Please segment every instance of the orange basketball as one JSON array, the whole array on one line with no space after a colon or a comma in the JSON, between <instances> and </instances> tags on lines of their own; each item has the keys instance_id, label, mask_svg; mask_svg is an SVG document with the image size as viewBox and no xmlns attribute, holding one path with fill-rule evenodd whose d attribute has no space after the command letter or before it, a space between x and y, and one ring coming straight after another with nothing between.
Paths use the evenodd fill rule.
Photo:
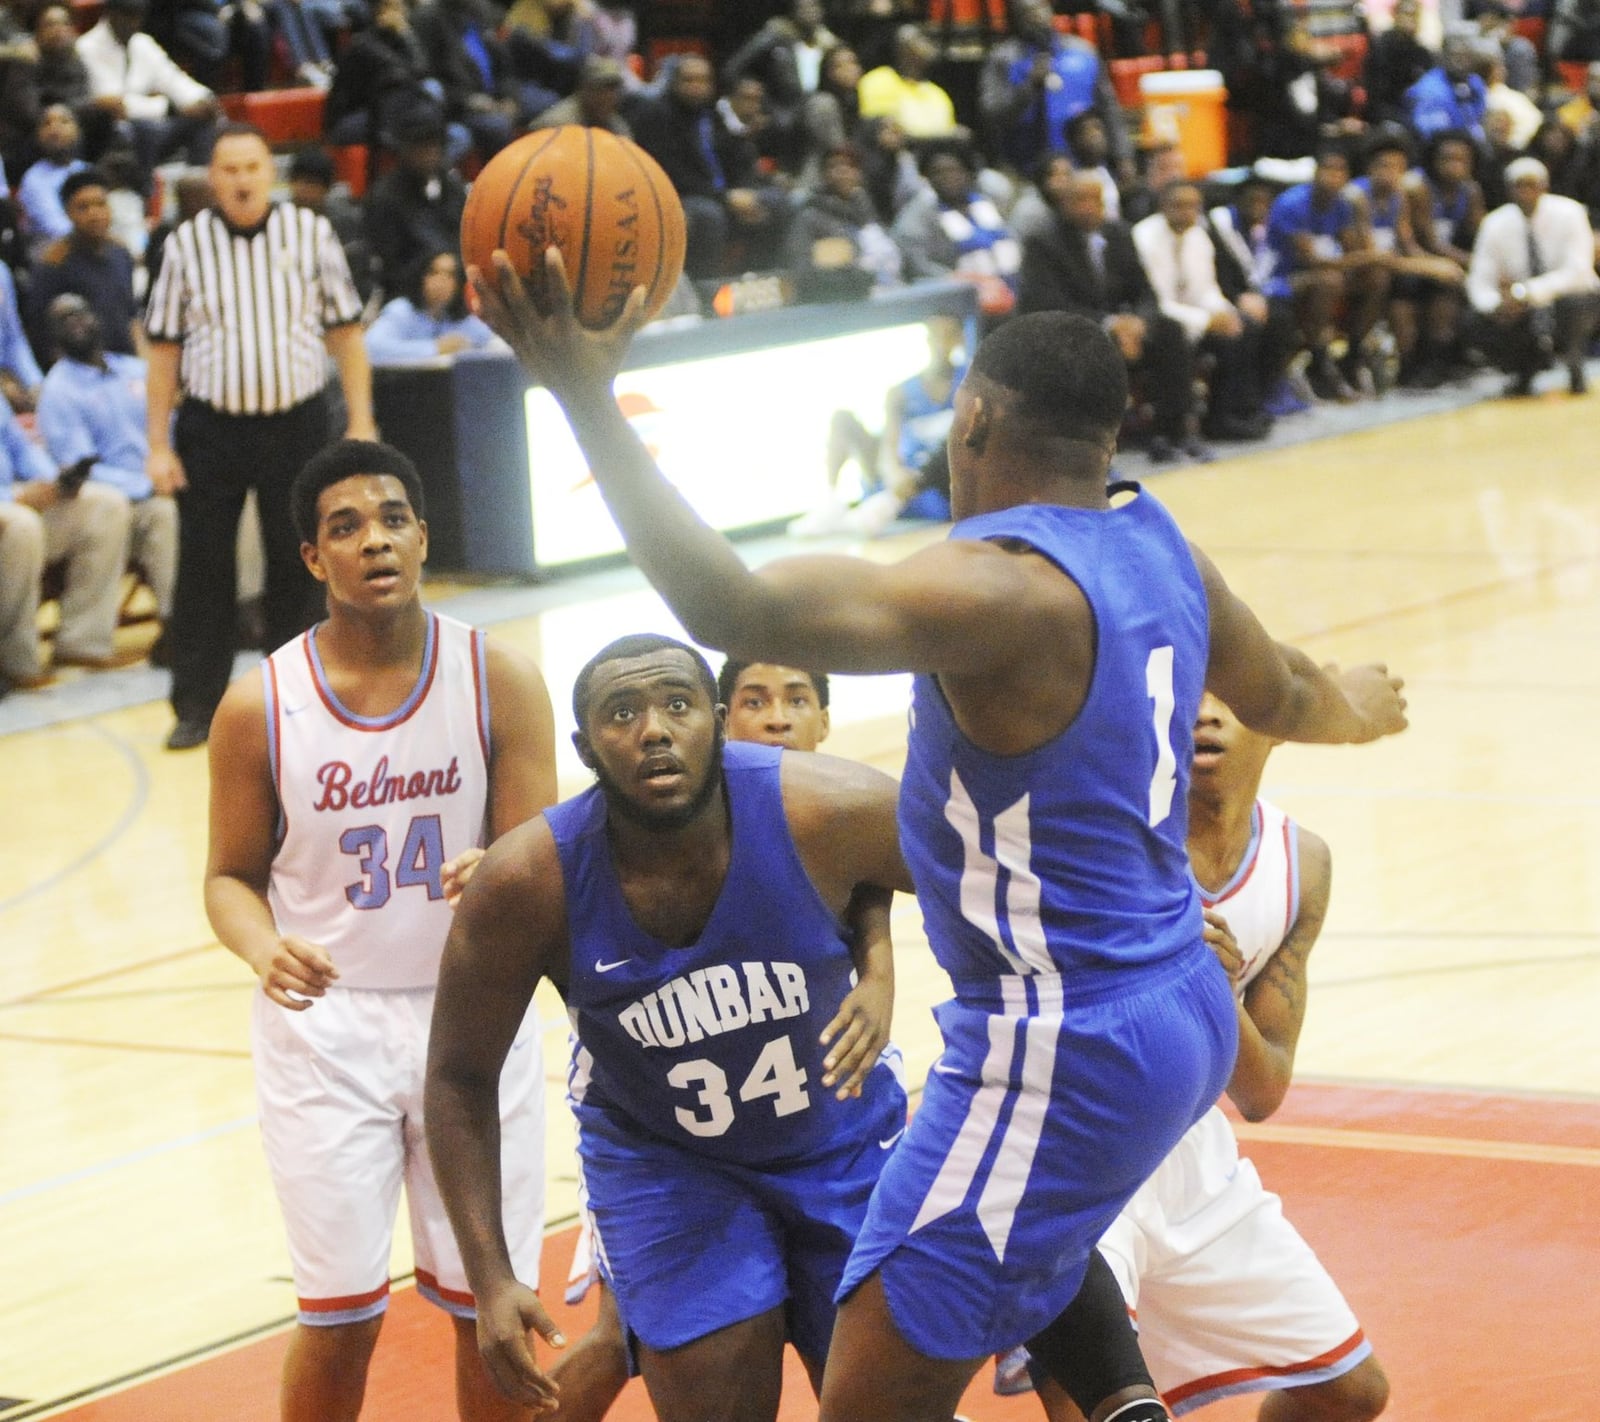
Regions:
<instances>
[{"instance_id":1,"label":"orange basketball","mask_svg":"<svg viewBox=\"0 0 1600 1422\"><path fill-rule=\"evenodd\" d=\"M638 146L605 130L573 125L531 132L502 149L472 182L461 225L462 261L492 275L491 253L502 248L522 277L542 280L545 250L552 244L560 248L580 321L595 330L613 323L635 285L648 288L647 313L653 316L669 298L682 270L686 240L685 220L678 194L660 166Z\"/></svg>"}]
</instances>

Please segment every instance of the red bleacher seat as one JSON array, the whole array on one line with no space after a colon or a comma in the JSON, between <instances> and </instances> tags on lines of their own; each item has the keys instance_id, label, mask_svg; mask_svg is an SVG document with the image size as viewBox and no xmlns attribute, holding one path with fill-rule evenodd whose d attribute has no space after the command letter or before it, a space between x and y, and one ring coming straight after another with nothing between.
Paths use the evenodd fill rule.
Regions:
<instances>
[{"instance_id":1,"label":"red bleacher seat","mask_svg":"<svg viewBox=\"0 0 1600 1422\"><path fill-rule=\"evenodd\" d=\"M308 86L221 95L219 101L230 119L250 123L259 128L273 147L311 143L321 139L326 93L322 89Z\"/></svg>"},{"instance_id":2,"label":"red bleacher seat","mask_svg":"<svg viewBox=\"0 0 1600 1422\"><path fill-rule=\"evenodd\" d=\"M364 196L367 186L369 162L369 151L366 145L334 146L328 150L333 162L336 178L347 186L352 196L358 199Z\"/></svg>"},{"instance_id":3,"label":"red bleacher seat","mask_svg":"<svg viewBox=\"0 0 1600 1422\"><path fill-rule=\"evenodd\" d=\"M1562 60L1557 62L1556 67L1561 84L1567 89L1576 92L1582 92L1586 87L1588 64L1583 61Z\"/></svg>"},{"instance_id":4,"label":"red bleacher seat","mask_svg":"<svg viewBox=\"0 0 1600 1422\"><path fill-rule=\"evenodd\" d=\"M1134 58L1112 59L1109 64L1110 78L1120 104L1125 108L1135 108L1141 105L1140 78L1143 74L1163 71L1168 63L1164 55L1148 55Z\"/></svg>"}]
</instances>

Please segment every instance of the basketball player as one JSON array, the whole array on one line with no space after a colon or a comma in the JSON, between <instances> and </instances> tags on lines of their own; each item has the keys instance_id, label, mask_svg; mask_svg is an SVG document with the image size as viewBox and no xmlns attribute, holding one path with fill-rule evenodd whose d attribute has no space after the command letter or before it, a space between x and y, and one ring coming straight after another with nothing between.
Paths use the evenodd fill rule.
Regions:
<instances>
[{"instance_id":1,"label":"basketball player","mask_svg":"<svg viewBox=\"0 0 1600 1422\"><path fill-rule=\"evenodd\" d=\"M1369 1422L1383 1411L1388 1391L1385 1375L1339 1289L1239 1149L1225 1115L1213 1107L1190 1131L1128 1204L1100 1244L1139 1323L1141 1346L1159 1390L1178 1415L1243 1391L1270 1391L1260 1415L1274 1422ZM1197 725L1187 847L1209 917L1208 934L1239 995L1240 1053L1227 1092L1248 1121L1267 1119L1287 1093L1306 1005L1308 957L1323 924L1332 877L1328 845L1257 795L1273 741L1242 726L1221 701L1205 696ZM1038 1389L1050 1422L1077 1422L1080 1414L1057 1385L1045 1378Z\"/></svg>"},{"instance_id":2,"label":"basketball player","mask_svg":"<svg viewBox=\"0 0 1600 1422\"><path fill-rule=\"evenodd\" d=\"M949 448L955 528L950 539L890 565L841 556L783 559L752 573L671 487L619 410L611 387L644 307L638 290L615 326L591 333L575 321L559 253L550 249L537 307L502 253L477 283L486 316L563 407L635 560L697 642L742 655L850 672L917 671L899 820L933 951L957 989L938 1014L945 1045L913 1122L886 1165L846 1273L820 1406L821 1422L946 1418L986 1356L1023 1341L1095 1421L1142 1422L1165 1415L1136 1350L1079 1347L1050 1328L1078 1292L1098 1241L1127 1200L1227 1085L1238 1042L1230 982L1201 938L1201 908L1184 851L1191 736L1202 686L1209 685L1254 728L1283 739L1359 743L1405 726L1399 682L1378 665L1335 674L1272 639L1149 493L1106 481L1128 395L1124 362L1096 322L1055 312L1010 320L982 343L958 392Z\"/></svg>"},{"instance_id":3,"label":"basketball player","mask_svg":"<svg viewBox=\"0 0 1600 1422\"><path fill-rule=\"evenodd\" d=\"M251 1026L262 1136L288 1232L299 1311L282 1376L281 1415L288 1422L339 1422L359 1416L369 1362L387 1305L390 1243L401 1182L408 1195L420 1293L450 1314L456 1330L456 1397L463 1422L526 1416L494 1388L476 1352L471 1296L424 1151L421 1086L430 1012L456 882L492 839L554 801L553 715L542 677L530 662L466 626L424 610L418 592L428 539L416 469L397 449L347 440L314 456L294 485L292 504L307 567L327 591L328 618L229 687L213 726L207 910L217 937L260 976ZM543 1080L536 1019L528 1014L498 1097L507 1122L508 1233L520 1266L536 1277L543 1221Z\"/></svg>"},{"instance_id":4,"label":"basketball player","mask_svg":"<svg viewBox=\"0 0 1600 1422\"><path fill-rule=\"evenodd\" d=\"M767 664L725 661L717 677L717 699L724 708L727 738L803 751L815 750L829 732L829 685L827 675ZM569 1422L599 1422L629 1380L630 1364L623 1327L612 1292L605 1287L598 1262L591 1216L584 1208L566 1293L566 1302L576 1306L593 1286L600 1289L597 1323L556 1361L550 1376L560 1390L562 1418ZM870 1062L887 1042L892 1009L892 984L881 977L864 985L881 993L881 1003L871 1003L860 984L847 1003L860 1004L867 1016L855 1055L841 1044L841 1071L850 1072L857 1056ZM874 904L880 916L867 922L865 912L853 922L858 931L888 937L887 914ZM831 1025L824 1046L849 1023L842 1018Z\"/></svg>"},{"instance_id":5,"label":"basketball player","mask_svg":"<svg viewBox=\"0 0 1600 1422\"><path fill-rule=\"evenodd\" d=\"M581 671L573 692L576 747L598 784L509 835L486 854L462 900L444 957L431 1047L427 1104L430 1146L479 1310L479 1340L505 1390L547 1408L559 1387L534 1369L525 1330L547 1320L505 1246L492 1088L537 981L547 976L565 996L578 1040L571 1087L588 1198L604 1272L661 1422L775 1417L787 1337L818 1379L833 1323L833 1295L883 1160L905 1130L906 1094L872 1043L849 1064L825 1044L850 993L853 956L843 923L854 903L910 884L897 844L894 781L873 769L829 757L724 741L714 679L701 654L669 638L643 634L608 645ZM861 978L892 970L886 931L867 944Z\"/></svg>"},{"instance_id":6,"label":"basketball player","mask_svg":"<svg viewBox=\"0 0 1600 1422\"><path fill-rule=\"evenodd\" d=\"M815 751L830 732L829 703L830 688L826 674L764 662L743 662L727 658L718 674L718 699L725 708L728 739L780 746L792 750Z\"/></svg>"}]
</instances>

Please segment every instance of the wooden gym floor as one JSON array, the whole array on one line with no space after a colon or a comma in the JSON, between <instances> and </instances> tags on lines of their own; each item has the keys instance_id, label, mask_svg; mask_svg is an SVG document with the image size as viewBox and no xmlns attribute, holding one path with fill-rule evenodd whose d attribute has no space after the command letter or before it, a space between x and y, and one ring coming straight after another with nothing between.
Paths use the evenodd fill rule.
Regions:
<instances>
[{"instance_id":1,"label":"wooden gym floor","mask_svg":"<svg viewBox=\"0 0 1600 1422\"><path fill-rule=\"evenodd\" d=\"M1414 726L1403 738L1364 749L1283 748L1269 767L1267 792L1331 842L1336 868L1332 912L1312 965L1312 1004L1299 1058L1302 1081L1274 1121L1244 1130L1249 1153L1346 1288L1390 1374L1398 1422L1476 1422L1537 1406L1547 1422L1590 1416L1600 1357L1600 772L1594 729L1600 717L1600 485L1593 470L1600 406L1554 395L1516 405L1496 403L1161 476L1155 489L1276 633L1326 660L1386 659L1408 678ZM0 1422L51 1416L103 1419L270 1419L291 1294L281 1232L255 1133L246 1030L249 974L210 937L198 895L205 836L205 757L163 754L169 711L155 702L0 739L0 965L0 1259ZM610 635L673 625L651 594L618 577L494 631L541 658L565 733L575 668ZM411 1290L398 1290L381 1345L367 1414L384 1422L449 1416L445 1327ZM903 751L903 680L841 681L831 749L896 769ZM927 1008L945 994L911 903L897 908L901 992L895 1032L919 1081L937 1049ZM558 1002L545 1000L551 1122L547 1284L565 1275L573 1201ZM1031 1402L990 1399L981 1379L964 1410L985 1422L1037 1416ZM1203 1415L1253 1417L1254 1402L1236 1398ZM784 1417L815 1415L797 1379ZM579 789L584 775L564 750L562 789ZM649 1416L642 1397L629 1397L623 1422ZM411 1267L403 1237L394 1251L397 1279Z\"/></svg>"}]
</instances>

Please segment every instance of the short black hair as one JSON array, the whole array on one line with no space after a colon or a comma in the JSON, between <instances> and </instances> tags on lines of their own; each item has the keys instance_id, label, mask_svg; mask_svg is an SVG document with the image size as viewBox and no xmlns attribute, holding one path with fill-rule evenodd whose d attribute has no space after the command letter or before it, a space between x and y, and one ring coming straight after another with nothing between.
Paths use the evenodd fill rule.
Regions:
<instances>
[{"instance_id":1,"label":"short black hair","mask_svg":"<svg viewBox=\"0 0 1600 1422\"><path fill-rule=\"evenodd\" d=\"M344 439L326 446L310 460L295 479L291 493L291 510L296 531L304 543L315 543L318 524L318 504L322 491L346 479L363 475L390 475L402 483L413 512L419 521L425 519L425 503L422 484L416 467L409 457L393 446L375 441Z\"/></svg>"},{"instance_id":2,"label":"short black hair","mask_svg":"<svg viewBox=\"0 0 1600 1422\"><path fill-rule=\"evenodd\" d=\"M67 207L73 197L80 191L89 187L100 187L108 190L111 186L106 177L98 168L91 167L74 171L64 180L59 190L59 200L63 209Z\"/></svg>"},{"instance_id":3,"label":"short black hair","mask_svg":"<svg viewBox=\"0 0 1600 1422\"><path fill-rule=\"evenodd\" d=\"M725 660L717 676L717 700L725 706L730 706L740 678L749 667L758 663L759 659L747 660L737 660L730 658ZM827 674L803 668L798 668L812 682L821 710L829 707L829 680Z\"/></svg>"},{"instance_id":4,"label":"short black hair","mask_svg":"<svg viewBox=\"0 0 1600 1422\"><path fill-rule=\"evenodd\" d=\"M694 647L664 634L640 633L626 635L603 646L580 670L573 686L572 707L576 726L581 731L586 729L592 681L598 668L610 662L635 658L663 650L678 650L688 655L694 664L706 694L713 705L718 703L717 682L704 655Z\"/></svg>"},{"instance_id":5,"label":"short black hair","mask_svg":"<svg viewBox=\"0 0 1600 1422\"><path fill-rule=\"evenodd\" d=\"M1453 143L1464 145L1468 152L1472 173L1476 171L1478 159L1478 150L1474 139L1468 130L1457 128L1450 128L1435 133L1427 142L1424 153L1424 170L1431 174L1441 151L1445 145Z\"/></svg>"},{"instance_id":6,"label":"short black hair","mask_svg":"<svg viewBox=\"0 0 1600 1422\"><path fill-rule=\"evenodd\" d=\"M973 359L970 370L1017 395L1016 414L1055 437L1105 444L1115 442L1129 402L1127 366L1115 343L1098 322L1083 316L1054 311L1032 313L1011 319L983 340Z\"/></svg>"},{"instance_id":7,"label":"short black hair","mask_svg":"<svg viewBox=\"0 0 1600 1422\"><path fill-rule=\"evenodd\" d=\"M1369 139L1363 151L1363 162L1368 165L1378 155L1387 152L1399 152L1409 165L1414 159L1414 150L1408 134L1397 126L1385 124L1379 127Z\"/></svg>"}]
</instances>

